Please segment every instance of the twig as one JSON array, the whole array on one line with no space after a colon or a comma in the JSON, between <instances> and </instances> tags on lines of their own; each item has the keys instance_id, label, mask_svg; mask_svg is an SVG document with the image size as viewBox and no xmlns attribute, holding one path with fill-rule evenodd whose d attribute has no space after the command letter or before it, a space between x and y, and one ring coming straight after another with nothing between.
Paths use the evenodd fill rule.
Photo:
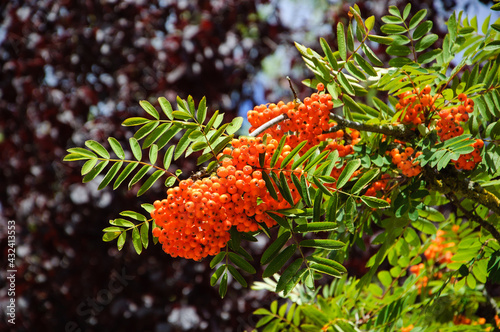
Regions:
<instances>
[{"instance_id":1,"label":"twig","mask_svg":"<svg viewBox=\"0 0 500 332\"><path fill-rule=\"evenodd\" d=\"M474 214L470 211L464 208L459 201L455 194L451 192L450 192L446 195L450 200L468 219L474 221L487 230L488 230L497 241L500 242L500 232L491 224L486 221L480 217Z\"/></svg>"},{"instance_id":2,"label":"twig","mask_svg":"<svg viewBox=\"0 0 500 332\"><path fill-rule=\"evenodd\" d=\"M471 181L468 179L460 179L459 174L455 169L451 169L437 173L427 166L423 168L426 181L437 190L443 194L452 193L460 195L472 200L477 203L483 205L497 214L500 214L500 199L492 193L482 187L476 182Z\"/></svg>"},{"instance_id":3,"label":"twig","mask_svg":"<svg viewBox=\"0 0 500 332\"><path fill-rule=\"evenodd\" d=\"M288 118L289 117L285 114L282 114L278 116L277 117L270 120L259 127L251 133L250 132L249 136L254 137L258 136L260 134L267 129L280 122Z\"/></svg>"},{"instance_id":4,"label":"twig","mask_svg":"<svg viewBox=\"0 0 500 332\"><path fill-rule=\"evenodd\" d=\"M416 133L403 124L398 125L386 124L379 125L369 124L353 121L348 120L334 113L330 113L330 118L337 122L337 125L331 128L327 133L335 132L341 129L348 128L355 129L361 131L373 132L378 133L384 134L398 139L409 140L417 137Z\"/></svg>"},{"instance_id":5,"label":"twig","mask_svg":"<svg viewBox=\"0 0 500 332\"><path fill-rule=\"evenodd\" d=\"M292 84L292 82L289 76L286 77L289 83L290 88L292 91L294 98L294 103L300 103L300 100L299 100L296 92Z\"/></svg>"}]
</instances>

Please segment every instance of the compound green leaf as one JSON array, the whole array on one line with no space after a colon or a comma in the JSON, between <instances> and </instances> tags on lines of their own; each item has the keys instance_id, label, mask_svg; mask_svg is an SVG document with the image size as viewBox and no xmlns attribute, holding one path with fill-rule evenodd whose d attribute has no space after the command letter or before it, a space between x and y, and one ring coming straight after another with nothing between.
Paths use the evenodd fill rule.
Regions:
<instances>
[{"instance_id":1,"label":"compound green leaf","mask_svg":"<svg viewBox=\"0 0 500 332\"><path fill-rule=\"evenodd\" d=\"M117 246L118 250L121 250L123 247L125 243L126 237L127 232L123 231L118 238L117 242Z\"/></svg>"},{"instance_id":2,"label":"compound green leaf","mask_svg":"<svg viewBox=\"0 0 500 332\"><path fill-rule=\"evenodd\" d=\"M246 281L240 273L231 265L227 265L228 270L230 273L238 283L244 287L246 287L248 286Z\"/></svg>"},{"instance_id":3,"label":"compound green leaf","mask_svg":"<svg viewBox=\"0 0 500 332\"><path fill-rule=\"evenodd\" d=\"M376 169L372 169L364 173L356 182L353 186L351 190L351 193L355 195L359 193L362 189L376 177L377 177L380 171L377 167Z\"/></svg>"},{"instance_id":4,"label":"compound green leaf","mask_svg":"<svg viewBox=\"0 0 500 332\"><path fill-rule=\"evenodd\" d=\"M229 251L228 256L231 261L232 262L241 269L251 274L257 273L254 267L244 259L240 256L235 253Z\"/></svg>"},{"instance_id":5,"label":"compound green leaf","mask_svg":"<svg viewBox=\"0 0 500 332\"><path fill-rule=\"evenodd\" d=\"M136 174L129 183L128 187L129 189L135 184L143 177L145 176L147 172L153 168L153 166L149 165L144 165Z\"/></svg>"},{"instance_id":6,"label":"compound green leaf","mask_svg":"<svg viewBox=\"0 0 500 332\"><path fill-rule=\"evenodd\" d=\"M386 208L390 206L390 204L386 201L375 197L369 196L361 196L361 200L368 206L372 208L377 208L375 209L382 208Z\"/></svg>"},{"instance_id":7,"label":"compound green leaf","mask_svg":"<svg viewBox=\"0 0 500 332\"><path fill-rule=\"evenodd\" d=\"M135 126L145 124L151 121L151 120L141 117L130 117L132 118L127 118L127 119L123 121L122 125L125 126Z\"/></svg>"},{"instance_id":8,"label":"compound green leaf","mask_svg":"<svg viewBox=\"0 0 500 332\"><path fill-rule=\"evenodd\" d=\"M340 57L345 61L347 58L347 54L345 36L344 26L340 21L337 25L337 39Z\"/></svg>"},{"instance_id":9,"label":"compound green leaf","mask_svg":"<svg viewBox=\"0 0 500 332\"><path fill-rule=\"evenodd\" d=\"M243 122L243 118L241 117L235 117L227 127L226 130L226 132L230 135L235 133L240 129Z\"/></svg>"},{"instance_id":10,"label":"compound green leaf","mask_svg":"<svg viewBox=\"0 0 500 332\"><path fill-rule=\"evenodd\" d=\"M286 268L280 278L277 284L275 292L279 292L285 290L286 285L293 281L294 277L297 273L302 265L303 260L302 258L298 258Z\"/></svg>"},{"instance_id":11,"label":"compound green leaf","mask_svg":"<svg viewBox=\"0 0 500 332\"><path fill-rule=\"evenodd\" d=\"M427 10L425 9L421 9L410 19L409 26L408 26L410 30L416 28L418 25L423 19L427 14Z\"/></svg>"},{"instance_id":12,"label":"compound green leaf","mask_svg":"<svg viewBox=\"0 0 500 332\"><path fill-rule=\"evenodd\" d=\"M146 222L141 226L140 231L140 235L142 244L144 248L147 248L149 244L149 224L150 223Z\"/></svg>"}]
</instances>

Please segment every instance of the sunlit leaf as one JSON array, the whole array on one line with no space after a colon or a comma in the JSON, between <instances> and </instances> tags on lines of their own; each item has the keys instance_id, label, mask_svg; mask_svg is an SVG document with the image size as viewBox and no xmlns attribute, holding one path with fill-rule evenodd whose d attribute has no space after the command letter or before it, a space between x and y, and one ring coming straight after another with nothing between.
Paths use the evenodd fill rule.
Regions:
<instances>
[{"instance_id":1,"label":"sunlit leaf","mask_svg":"<svg viewBox=\"0 0 500 332\"><path fill-rule=\"evenodd\" d=\"M103 170L107 165L110 162L107 160L101 162L85 175L82 181L84 183L88 182L92 180L103 171Z\"/></svg>"},{"instance_id":2,"label":"sunlit leaf","mask_svg":"<svg viewBox=\"0 0 500 332\"><path fill-rule=\"evenodd\" d=\"M137 163L129 163L123 170L117 178L114 183L113 188L114 190L118 188L120 185L128 176L139 164Z\"/></svg>"},{"instance_id":3,"label":"sunlit leaf","mask_svg":"<svg viewBox=\"0 0 500 332\"><path fill-rule=\"evenodd\" d=\"M227 125L226 132L229 134L233 134L237 132L240 129L243 122L243 118L241 117L235 117L228 126Z\"/></svg>"},{"instance_id":4,"label":"sunlit leaf","mask_svg":"<svg viewBox=\"0 0 500 332\"><path fill-rule=\"evenodd\" d=\"M148 165L144 165L136 174L129 183L128 187L129 189L135 184L143 177L145 176L147 172L153 168L153 166Z\"/></svg>"},{"instance_id":5,"label":"sunlit leaf","mask_svg":"<svg viewBox=\"0 0 500 332\"><path fill-rule=\"evenodd\" d=\"M110 158L110 156L107 150L99 143L93 140L87 140L85 143L86 146L95 152L102 157L108 159Z\"/></svg>"},{"instance_id":6,"label":"sunlit leaf","mask_svg":"<svg viewBox=\"0 0 500 332\"><path fill-rule=\"evenodd\" d=\"M163 170L157 170L148 178L140 188L138 191L137 196L141 196L143 194L165 173Z\"/></svg>"},{"instance_id":7,"label":"sunlit leaf","mask_svg":"<svg viewBox=\"0 0 500 332\"><path fill-rule=\"evenodd\" d=\"M98 190L102 190L104 188L111 182L118 172L121 167L123 163L123 161L121 161L116 163L110 168L98 187Z\"/></svg>"},{"instance_id":8,"label":"sunlit leaf","mask_svg":"<svg viewBox=\"0 0 500 332\"><path fill-rule=\"evenodd\" d=\"M121 145L115 138L109 136L108 141L111 147L114 152L118 157L118 158L123 159L125 158L125 154L123 149Z\"/></svg>"},{"instance_id":9,"label":"sunlit leaf","mask_svg":"<svg viewBox=\"0 0 500 332\"><path fill-rule=\"evenodd\" d=\"M359 159L356 159L349 161L340 175L337 182L337 189L341 189L350 179L351 177L354 173L361 165L361 161Z\"/></svg>"},{"instance_id":10,"label":"sunlit leaf","mask_svg":"<svg viewBox=\"0 0 500 332\"><path fill-rule=\"evenodd\" d=\"M130 146L133 154L136 159L136 160L140 161L142 158L142 150L136 138L132 137L129 140Z\"/></svg>"},{"instance_id":11,"label":"sunlit leaf","mask_svg":"<svg viewBox=\"0 0 500 332\"><path fill-rule=\"evenodd\" d=\"M337 25L337 39L340 57L345 61L347 58L347 54L345 36L344 25L340 21Z\"/></svg>"},{"instance_id":12,"label":"sunlit leaf","mask_svg":"<svg viewBox=\"0 0 500 332\"><path fill-rule=\"evenodd\" d=\"M125 119L122 124L124 126L133 126L142 125L147 123L151 121L151 120L141 117L132 117L130 118Z\"/></svg>"},{"instance_id":13,"label":"sunlit leaf","mask_svg":"<svg viewBox=\"0 0 500 332\"><path fill-rule=\"evenodd\" d=\"M154 118L158 120L159 119L159 115L157 111L154 106L149 103L149 102L145 100L141 100L139 103L142 108L150 115L154 117Z\"/></svg>"}]
</instances>

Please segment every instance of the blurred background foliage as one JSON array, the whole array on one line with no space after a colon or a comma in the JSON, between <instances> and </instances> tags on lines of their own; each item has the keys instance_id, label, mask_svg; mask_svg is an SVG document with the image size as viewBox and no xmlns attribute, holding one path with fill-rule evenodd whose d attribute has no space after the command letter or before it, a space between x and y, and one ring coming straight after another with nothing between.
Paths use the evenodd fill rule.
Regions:
<instances>
[{"instance_id":1,"label":"blurred background foliage","mask_svg":"<svg viewBox=\"0 0 500 332\"><path fill-rule=\"evenodd\" d=\"M150 248L138 256L130 246L118 252L116 248L101 241L103 227L123 209L140 209L140 203L151 202L163 196L165 191L159 185L137 199L135 190L97 190L98 180L82 185L79 165L61 162L66 149L92 139L102 142L111 135L124 144L133 133L120 123L127 117L141 114L138 100L147 99L155 105L157 97L164 96L173 102L178 95L185 99L190 93L197 102L206 95L210 113L218 109L226 114L227 121L261 103L293 99L285 76L290 76L300 94L305 90L300 81L310 76L293 44L293 40L318 50L318 38L323 35L334 49L337 40L332 33L338 22L348 20L348 8L354 2L321 0L251 1L226 0L198 1L31 0L27 1L4 1L0 6L0 238L3 265L0 270L0 304L2 308L1 330L8 329L3 311L8 301L6 288L7 220L16 220L17 267L16 292L16 331L236 331L251 330L258 319L251 315L256 308L268 305L274 298L272 293L238 289L238 283L232 283L227 296L222 301L210 284L209 260L199 263L168 257L157 247ZM427 8L437 34L445 35L443 20L454 10L465 9L470 16L478 15L481 21L481 7L473 0L412 1L412 12ZM405 6L407 1L359 1L364 18L375 14L378 26L389 5ZM352 274L361 273L369 255L361 253L346 264ZM171 167L181 168L186 176L195 171L195 160L181 160ZM123 289L110 289L110 281L117 282L124 273L127 277ZM265 239L250 249L257 256L261 254ZM385 49L375 49L380 59L385 59ZM105 297L106 290L113 290L111 299Z\"/></svg>"}]
</instances>

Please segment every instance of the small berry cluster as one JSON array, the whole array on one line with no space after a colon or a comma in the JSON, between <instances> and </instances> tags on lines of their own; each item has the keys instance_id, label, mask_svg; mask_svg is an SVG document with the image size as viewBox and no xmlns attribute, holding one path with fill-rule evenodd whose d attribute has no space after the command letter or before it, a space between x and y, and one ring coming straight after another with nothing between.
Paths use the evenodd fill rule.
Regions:
<instances>
[{"instance_id":1,"label":"small berry cluster","mask_svg":"<svg viewBox=\"0 0 500 332\"><path fill-rule=\"evenodd\" d=\"M390 175L388 174L383 174L380 180L373 182L369 188L367 190L364 195L366 196L370 196L374 197L377 196L377 193L382 191L387 188L390 179ZM387 199L390 201L389 197Z\"/></svg>"},{"instance_id":2,"label":"small berry cluster","mask_svg":"<svg viewBox=\"0 0 500 332\"><path fill-rule=\"evenodd\" d=\"M481 151L482 147L484 146L484 142L480 139L475 139L475 141L472 145L475 149L470 153L461 155L458 159L452 161L457 169L470 170L474 169L478 163L482 162Z\"/></svg>"},{"instance_id":3,"label":"small berry cluster","mask_svg":"<svg viewBox=\"0 0 500 332\"><path fill-rule=\"evenodd\" d=\"M435 237L432 241L428 248L425 250L424 255L428 261L434 262L440 264L446 263L450 263L453 256L453 252L449 249L455 246L455 242L446 242L447 240L445 236L446 232L442 230L438 230ZM424 263L420 263L409 267L409 272L418 276L425 268ZM416 284L419 290L419 295L421 292L421 290L427 286L429 279L427 276L424 276L418 280ZM433 275L433 278L438 279L442 279L443 274L440 270ZM454 225L451 230L455 235L459 230L459 225Z\"/></svg>"},{"instance_id":4,"label":"small berry cluster","mask_svg":"<svg viewBox=\"0 0 500 332\"><path fill-rule=\"evenodd\" d=\"M434 96L430 96L431 88L428 84L421 92L418 88L411 91L407 91L398 95L399 101L395 107L397 111L404 110L398 120L404 124L411 124L418 125L425 122L425 114L435 110L434 105L434 101L437 99L438 95Z\"/></svg>"},{"instance_id":5,"label":"small berry cluster","mask_svg":"<svg viewBox=\"0 0 500 332\"><path fill-rule=\"evenodd\" d=\"M309 148L329 138L338 137L336 133L323 133L336 125L330 119L329 114L333 107L332 96L326 93L313 93L310 97L306 97L302 103L292 102L285 103L281 101L276 104L272 103L267 106L263 105L255 106L253 110L248 111L247 118L251 125L249 132L251 133L256 129L267 122L283 114L286 115L285 119L279 123L272 126L266 132L279 141L288 132L287 143L293 147L303 141L307 141L306 148ZM317 84L320 91L324 90L324 86Z\"/></svg>"},{"instance_id":6,"label":"small berry cluster","mask_svg":"<svg viewBox=\"0 0 500 332\"><path fill-rule=\"evenodd\" d=\"M469 117L469 113L472 113L473 111L474 102L470 99L463 93L458 95L458 99L461 103L460 105L447 109L443 109L438 112L440 119L436 124L437 128L437 133L441 140L441 141L445 141L451 138L462 135L464 131L459 122L464 122L468 121Z\"/></svg>"},{"instance_id":7,"label":"small berry cluster","mask_svg":"<svg viewBox=\"0 0 500 332\"><path fill-rule=\"evenodd\" d=\"M473 321L465 316L461 314L457 315L456 314L453 318L453 324L456 325L482 325L486 324L486 319L482 317L478 318L478 320L477 321ZM489 331L489 329L485 330L488 331Z\"/></svg>"},{"instance_id":8,"label":"small berry cluster","mask_svg":"<svg viewBox=\"0 0 500 332\"><path fill-rule=\"evenodd\" d=\"M463 134L464 130L461 126L459 122L466 122L469 118L469 114L473 112L474 102L463 93L459 93L458 99L461 103L460 105L447 109L440 110L438 114L440 119L436 124L437 128L437 132L441 140L444 141ZM472 146L474 147L474 151L470 153L461 155L458 159L452 161L457 169L470 170L474 169L476 165L482 161L481 150L484 144L482 140L476 139Z\"/></svg>"},{"instance_id":9,"label":"small berry cluster","mask_svg":"<svg viewBox=\"0 0 500 332\"><path fill-rule=\"evenodd\" d=\"M164 251L174 257L178 256L198 260L210 255L216 255L229 241L229 230L234 225L239 232L250 232L257 231L260 223L264 223L270 228L277 223L265 213L266 211L287 208L291 205L282 197L281 193L277 192L278 200L272 198L266 187L266 183L262 176L262 170L257 169L259 153L265 153L264 169L269 168L271 159L279 143L275 139L269 138L266 144L262 138L253 138L241 137L232 141L232 148L227 148L218 156L221 166L217 169L216 174L206 178L194 181L190 179L180 181L178 186L167 190L167 198L153 203L155 208L150 214L158 227L153 230L153 236L158 237ZM296 203L300 198L298 192L290 179L290 165L283 169L289 171L287 176L292 197ZM282 150L275 167L279 168L284 158L290 153L291 147L286 144Z\"/></svg>"},{"instance_id":10,"label":"small berry cluster","mask_svg":"<svg viewBox=\"0 0 500 332\"><path fill-rule=\"evenodd\" d=\"M439 263L450 263L452 258L453 254L448 248L456 246L454 242L445 243L446 238L442 236L446 234L446 232L442 230L438 230L436 234L436 238L432 242L429 247L425 250L424 255L428 260L433 260ZM455 225L453 229L454 232L458 231L458 225Z\"/></svg>"},{"instance_id":11,"label":"small berry cluster","mask_svg":"<svg viewBox=\"0 0 500 332\"><path fill-rule=\"evenodd\" d=\"M350 129L350 134L343 130L339 130L333 133L333 139L326 145L325 149L333 151L337 150L341 158L354 153L354 149L353 146L357 144L360 140L360 132L354 129ZM350 144L347 143L350 141Z\"/></svg>"},{"instance_id":12,"label":"small berry cluster","mask_svg":"<svg viewBox=\"0 0 500 332\"><path fill-rule=\"evenodd\" d=\"M390 154L392 158L392 162L396 165L398 169L400 169L404 175L408 177L412 177L417 175L421 173L421 166L419 165L419 161L414 160L423 153L419 151L415 153L414 157L411 156L414 154L414 149L411 147L406 147L404 151L400 153L399 149L395 148L390 151Z\"/></svg>"}]
</instances>

